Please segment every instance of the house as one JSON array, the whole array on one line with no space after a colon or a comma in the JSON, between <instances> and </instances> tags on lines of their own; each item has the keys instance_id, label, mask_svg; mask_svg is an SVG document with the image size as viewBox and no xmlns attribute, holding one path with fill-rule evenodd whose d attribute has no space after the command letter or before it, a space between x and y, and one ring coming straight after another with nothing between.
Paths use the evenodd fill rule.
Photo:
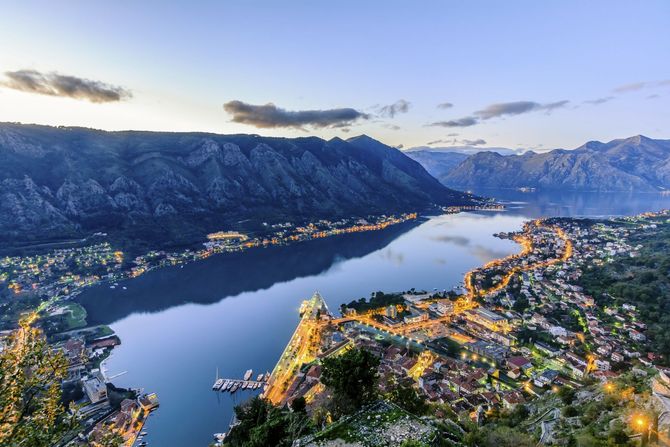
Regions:
<instances>
[{"instance_id":1,"label":"house","mask_svg":"<svg viewBox=\"0 0 670 447\"><path fill-rule=\"evenodd\" d=\"M629 331L629 335L632 340L637 341L645 341L646 339L645 335L634 329L632 329Z\"/></svg>"},{"instance_id":2,"label":"house","mask_svg":"<svg viewBox=\"0 0 670 447\"><path fill-rule=\"evenodd\" d=\"M534 379L534 384L539 387L549 386L559 376L559 372L551 369L547 369Z\"/></svg>"},{"instance_id":3,"label":"house","mask_svg":"<svg viewBox=\"0 0 670 447\"><path fill-rule=\"evenodd\" d=\"M513 356L515 357L510 357L507 361L508 368L512 369L516 368L520 369L525 372L533 368L532 362L528 359L522 356Z\"/></svg>"},{"instance_id":4,"label":"house","mask_svg":"<svg viewBox=\"0 0 670 447\"><path fill-rule=\"evenodd\" d=\"M525 403L526 400L521 392L517 390L515 390L504 394L502 397L503 406L508 409L513 409L516 405Z\"/></svg>"},{"instance_id":5,"label":"house","mask_svg":"<svg viewBox=\"0 0 670 447\"><path fill-rule=\"evenodd\" d=\"M612 352L611 356L610 357L613 362L615 362L619 363L624 361L624 356L621 354L617 352Z\"/></svg>"},{"instance_id":6,"label":"house","mask_svg":"<svg viewBox=\"0 0 670 447\"><path fill-rule=\"evenodd\" d=\"M94 377L88 379L83 382L83 387L85 392L91 403L95 404L102 401L107 400L107 388L103 378L101 374L98 372L92 376Z\"/></svg>"}]
</instances>

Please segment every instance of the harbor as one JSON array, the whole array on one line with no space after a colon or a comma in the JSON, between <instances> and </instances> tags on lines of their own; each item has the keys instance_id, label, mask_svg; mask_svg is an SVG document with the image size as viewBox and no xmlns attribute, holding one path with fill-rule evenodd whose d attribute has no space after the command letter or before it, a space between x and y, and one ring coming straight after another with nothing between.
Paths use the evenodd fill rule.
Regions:
<instances>
[{"instance_id":1,"label":"harbor","mask_svg":"<svg viewBox=\"0 0 670 447\"><path fill-rule=\"evenodd\" d=\"M227 379L218 377L218 372L214 383L212 386L212 390L218 392L228 392L232 394L239 390L260 390L261 388L265 389L270 376L269 372L258 374L255 380L252 380L253 370L249 369L245 373L242 379Z\"/></svg>"}]
</instances>

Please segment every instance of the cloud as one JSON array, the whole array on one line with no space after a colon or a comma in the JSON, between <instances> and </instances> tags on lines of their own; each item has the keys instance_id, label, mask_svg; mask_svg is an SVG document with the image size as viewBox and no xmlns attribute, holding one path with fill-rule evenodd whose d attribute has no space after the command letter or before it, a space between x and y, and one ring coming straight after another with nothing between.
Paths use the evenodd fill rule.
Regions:
<instances>
[{"instance_id":1,"label":"cloud","mask_svg":"<svg viewBox=\"0 0 670 447\"><path fill-rule=\"evenodd\" d=\"M51 96L67 97L80 100L86 100L94 103L117 102L132 97L131 92L121 87L108 84L98 81L80 78L73 76L59 74L54 72L44 73L34 70L5 71L6 80L0 81L0 85L20 91Z\"/></svg>"},{"instance_id":2,"label":"cloud","mask_svg":"<svg viewBox=\"0 0 670 447\"><path fill-rule=\"evenodd\" d=\"M455 146L459 145L463 146L478 146L488 144L485 140L481 139L477 139L473 140L467 139L458 140L454 138L450 140L446 139L440 139L427 142L426 145L446 144L448 145Z\"/></svg>"},{"instance_id":3,"label":"cloud","mask_svg":"<svg viewBox=\"0 0 670 447\"><path fill-rule=\"evenodd\" d=\"M238 100L228 101L223 106L224 110L232 116L232 122L251 125L258 128L303 128L303 126L311 126L317 128L345 128L360 119L368 119L369 115L358 111L352 108L345 108L321 110L312 110L290 111L280 108L273 104L257 105L248 104Z\"/></svg>"},{"instance_id":4,"label":"cloud","mask_svg":"<svg viewBox=\"0 0 670 447\"><path fill-rule=\"evenodd\" d=\"M570 101L568 100L563 100L555 102L554 102L541 105L538 110L543 110L547 112L548 115L556 109L559 109L564 107L568 105Z\"/></svg>"},{"instance_id":5,"label":"cloud","mask_svg":"<svg viewBox=\"0 0 670 447\"><path fill-rule=\"evenodd\" d=\"M401 129L400 126L399 126L392 124L383 124L383 127L387 128L391 130L399 130Z\"/></svg>"},{"instance_id":6,"label":"cloud","mask_svg":"<svg viewBox=\"0 0 670 447\"><path fill-rule=\"evenodd\" d=\"M477 124L478 122L477 118L470 116L465 117L453 120L445 121L441 121L435 122L428 124L428 126L445 127L449 128L458 127L468 127Z\"/></svg>"},{"instance_id":7,"label":"cloud","mask_svg":"<svg viewBox=\"0 0 670 447\"><path fill-rule=\"evenodd\" d=\"M437 108L442 109L448 109L453 107L453 103L448 102L444 102L437 105Z\"/></svg>"},{"instance_id":8,"label":"cloud","mask_svg":"<svg viewBox=\"0 0 670 447\"><path fill-rule=\"evenodd\" d=\"M404 147L404 145L403 144L399 144L395 146L397 149L403 149Z\"/></svg>"},{"instance_id":9,"label":"cloud","mask_svg":"<svg viewBox=\"0 0 670 447\"><path fill-rule=\"evenodd\" d=\"M646 99L656 99L660 97L660 95L658 94L651 94L646 97Z\"/></svg>"},{"instance_id":10,"label":"cloud","mask_svg":"<svg viewBox=\"0 0 670 447\"><path fill-rule=\"evenodd\" d=\"M400 99L394 103L389 105L378 107L378 113L382 116L391 118L395 117L396 114L407 113L410 107L411 103L403 99Z\"/></svg>"},{"instance_id":11,"label":"cloud","mask_svg":"<svg viewBox=\"0 0 670 447\"><path fill-rule=\"evenodd\" d=\"M471 249L471 253L476 257L483 263L489 262L494 259L500 259L505 257L510 254L503 251L493 249L480 245L476 245Z\"/></svg>"},{"instance_id":12,"label":"cloud","mask_svg":"<svg viewBox=\"0 0 670 447\"><path fill-rule=\"evenodd\" d=\"M498 103L492 104L481 110L475 112L475 114L484 120L509 115L517 115L530 112L543 110L549 113L556 109L566 106L570 102L567 100L558 101L550 103L542 104L532 101L519 101L503 103Z\"/></svg>"},{"instance_id":13,"label":"cloud","mask_svg":"<svg viewBox=\"0 0 670 447\"><path fill-rule=\"evenodd\" d=\"M465 140L461 140L461 144L467 145L469 146L473 146L484 145L488 143L485 140L481 139L472 140L464 139Z\"/></svg>"},{"instance_id":14,"label":"cloud","mask_svg":"<svg viewBox=\"0 0 670 447\"><path fill-rule=\"evenodd\" d=\"M613 96L606 96L608 97L603 97L591 100L587 100L583 103L594 105L600 105L615 99L615 97Z\"/></svg>"},{"instance_id":15,"label":"cloud","mask_svg":"<svg viewBox=\"0 0 670 447\"><path fill-rule=\"evenodd\" d=\"M469 246L471 242L469 238L462 236L439 235L441 236L432 236L431 239L435 241L454 244L462 247Z\"/></svg>"},{"instance_id":16,"label":"cloud","mask_svg":"<svg viewBox=\"0 0 670 447\"><path fill-rule=\"evenodd\" d=\"M457 133L450 133L446 135L449 137L454 137L460 135Z\"/></svg>"},{"instance_id":17,"label":"cloud","mask_svg":"<svg viewBox=\"0 0 670 447\"><path fill-rule=\"evenodd\" d=\"M398 265L402 265L404 262L404 254L401 252L396 252L392 249L388 249L383 252L380 253L380 257L391 262L392 263Z\"/></svg>"},{"instance_id":18,"label":"cloud","mask_svg":"<svg viewBox=\"0 0 670 447\"><path fill-rule=\"evenodd\" d=\"M666 86L670 85L670 79L663 79L665 80L653 81L643 81L631 83L619 86L613 89L614 92L619 93L623 93L637 91L644 89L651 88L657 88Z\"/></svg>"},{"instance_id":19,"label":"cloud","mask_svg":"<svg viewBox=\"0 0 670 447\"><path fill-rule=\"evenodd\" d=\"M642 89L648 86L650 84L647 82L634 82L636 83L631 83L623 85L616 87L613 91L618 93L622 93L641 90Z\"/></svg>"}]
</instances>

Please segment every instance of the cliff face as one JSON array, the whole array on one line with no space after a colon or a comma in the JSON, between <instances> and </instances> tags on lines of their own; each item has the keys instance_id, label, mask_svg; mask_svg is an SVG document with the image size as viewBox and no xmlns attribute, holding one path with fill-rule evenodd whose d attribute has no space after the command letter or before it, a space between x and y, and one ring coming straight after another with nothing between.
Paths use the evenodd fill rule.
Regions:
<instances>
[{"instance_id":1,"label":"cliff face","mask_svg":"<svg viewBox=\"0 0 670 447\"><path fill-rule=\"evenodd\" d=\"M302 219L343 217L416 210L435 204L469 203L470 197L444 187L419 165L399 151L364 136L345 141L340 139L327 141L313 137L290 139L260 137L255 135L220 135L199 133L107 132L88 129L9 124L0 125L0 242L16 243L84 235L96 231L115 232L146 240L182 242L198 239L211 230L237 226L240 222L273 222Z\"/></svg>"}]
</instances>

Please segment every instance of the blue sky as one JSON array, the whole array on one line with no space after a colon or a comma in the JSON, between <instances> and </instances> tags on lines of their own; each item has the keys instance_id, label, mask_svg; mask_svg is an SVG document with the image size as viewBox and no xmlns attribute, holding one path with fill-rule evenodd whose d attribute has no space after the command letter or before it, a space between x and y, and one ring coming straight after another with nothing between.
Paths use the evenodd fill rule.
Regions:
<instances>
[{"instance_id":1,"label":"blue sky","mask_svg":"<svg viewBox=\"0 0 670 447\"><path fill-rule=\"evenodd\" d=\"M107 129L194 130L286 136L318 135L327 138L366 133L391 145L416 146L434 142L435 146L477 142L482 146L529 147L540 149L577 146L590 139L607 140L641 133L658 139L670 137L670 1L623 2L453 1L314 1L245 1L236 2L82 1L26 1L3 5L0 17L0 120L86 126ZM87 92L44 95L16 77L28 71L53 88L56 73L108 88L120 88L124 95L118 100L93 101ZM276 108L256 108L271 102ZM437 108L442 103L453 104L448 108Z\"/></svg>"}]
</instances>

